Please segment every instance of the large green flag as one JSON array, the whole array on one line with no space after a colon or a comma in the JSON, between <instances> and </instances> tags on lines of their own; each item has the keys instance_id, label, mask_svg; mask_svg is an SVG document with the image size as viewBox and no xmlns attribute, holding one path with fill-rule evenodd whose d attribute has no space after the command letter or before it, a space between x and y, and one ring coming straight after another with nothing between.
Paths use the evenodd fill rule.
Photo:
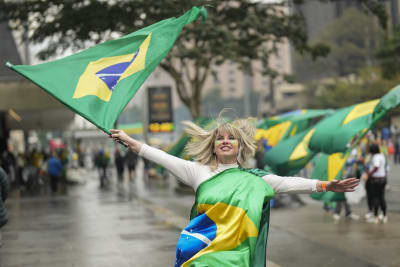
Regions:
<instances>
[{"instance_id":1,"label":"large green flag","mask_svg":"<svg viewBox=\"0 0 400 267\"><path fill-rule=\"evenodd\" d=\"M114 123L121 112L143 83L173 46L180 33L185 25L194 21L202 14L205 20L207 14L204 8L194 7L180 17L167 19L132 33L121 38L103 43L76 54L54 61L33 66L6 64L12 69L26 77L74 111L81 115L107 133Z\"/></svg>"},{"instance_id":2,"label":"large green flag","mask_svg":"<svg viewBox=\"0 0 400 267\"><path fill-rule=\"evenodd\" d=\"M375 108L373 113L372 116L373 123L375 123L385 115L387 111L388 111L399 106L400 104L400 85L398 85L383 96Z\"/></svg>"},{"instance_id":3,"label":"large green flag","mask_svg":"<svg viewBox=\"0 0 400 267\"><path fill-rule=\"evenodd\" d=\"M310 110L305 109L301 110L298 110L281 115L270 118L258 124L256 133L255 138L257 141L262 140L264 141L264 147L268 150L276 146L280 142L298 133L305 131L309 127L313 120L319 117L323 117L328 115L332 113L332 110Z\"/></svg>"},{"instance_id":4,"label":"large green flag","mask_svg":"<svg viewBox=\"0 0 400 267\"><path fill-rule=\"evenodd\" d=\"M309 144L311 150L330 154L340 152L344 152L358 140L370 129L374 126L376 122L384 116L386 112L400 105L400 86L397 86L387 93L382 98L354 105L340 109L332 115L326 118L318 124Z\"/></svg>"},{"instance_id":5,"label":"large green flag","mask_svg":"<svg viewBox=\"0 0 400 267\"><path fill-rule=\"evenodd\" d=\"M299 109L275 116L270 117L264 120L257 125L258 128L266 129L278 124L285 122L285 121L300 122L308 121L309 119L313 119L317 117L320 117L328 115L333 113L333 110L329 109ZM297 132L300 132L308 127L308 124L306 124L306 127L297 129Z\"/></svg>"},{"instance_id":6,"label":"large green flag","mask_svg":"<svg viewBox=\"0 0 400 267\"><path fill-rule=\"evenodd\" d=\"M264 154L264 165L268 165L272 170L275 173L282 176L288 176L293 175L297 173L306 166L307 163L314 157L316 153L312 151L308 148L308 144L313 134L315 129L311 128L287 139L282 141Z\"/></svg>"},{"instance_id":7,"label":"large green flag","mask_svg":"<svg viewBox=\"0 0 400 267\"><path fill-rule=\"evenodd\" d=\"M312 173L311 178L325 181L340 180L342 179L343 170L345 166L347 159L349 156L349 151L343 153L336 153L328 155L326 154L322 154L320 155ZM317 200L331 201L340 200L344 200L344 193L337 193L329 191L330 192L323 192L311 194L311 197Z\"/></svg>"}]
</instances>

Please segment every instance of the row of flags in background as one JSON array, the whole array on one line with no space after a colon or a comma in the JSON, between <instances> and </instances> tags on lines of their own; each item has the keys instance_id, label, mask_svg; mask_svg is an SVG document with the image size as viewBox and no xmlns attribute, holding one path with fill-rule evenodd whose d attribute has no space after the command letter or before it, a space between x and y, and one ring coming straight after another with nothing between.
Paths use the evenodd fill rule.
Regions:
<instances>
[{"instance_id":1,"label":"row of flags in background","mask_svg":"<svg viewBox=\"0 0 400 267\"><path fill-rule=\"evenodd\" d=\"M281 139L273 148L265 152L264 157L264 164L269 167L276 173L280 175L293 175L297 173L302 169L319 153L319 157L311 175L312 179L326 180L330 181L334 179L342 179L342 174L347 159L352 149L359 144L361 140L387 112L400 105L400 85L391 90L380 99L365 102L336 110L334 113L328 114L322 119L314 125L309 125L307 129L285 139ZM317 199L331 200L338 196L330 191L328 194L322 193L312 196Z\"/></svg>"},{"instance_id":2,"label":"row of flags in background","mask_svg":"<svg viewBox=\"0 0 400 267\"><path fill-rule=\"evenodd\" d=\"M400 85L391 90L380 99L365 102L336 110L310 110L306 109L298 110L256 122L257 131L255 137L256 141L261 142L264 146L263 166L281 176L291 176L296 174L318 155L315 166L311 175L312 179L326 180L341 179L344 167L351 150L358 145L364 135L390 110L400 105ZM189 139L186 134L182 134L181 138L169 149L168 153L180 157L185 158L184 148ZM316 199L333 200L337 194L331 192L326 194L321 193L311 196ZM198 118L195 123L206 128L212 127L213 121L208 118Z\"/></svg>"},{"instance_id":3,"label":"row of flags in background","mask_svg":"<svg viewBox=\"0 0 400 267\"><path fill-rule=\"evenodd\" d=\"M254 140L262 143L264 147L263 165L278 175L287 176L295 175L301 170L319 153L319 157L310 178L325 180L341 179L342 172L347 158L352 148L358 144L363 136L390 110L400 105L400 86L394 88L380 99L365 102L336 110L314 110L306 109L298 110L256 122L257 131ZM178 157L185 157L184 148L189 139L185 133L167 152ZM205 128L212 127L212 120L208 118L198 118L195 123Z\"/></svg>"}]
</instances>

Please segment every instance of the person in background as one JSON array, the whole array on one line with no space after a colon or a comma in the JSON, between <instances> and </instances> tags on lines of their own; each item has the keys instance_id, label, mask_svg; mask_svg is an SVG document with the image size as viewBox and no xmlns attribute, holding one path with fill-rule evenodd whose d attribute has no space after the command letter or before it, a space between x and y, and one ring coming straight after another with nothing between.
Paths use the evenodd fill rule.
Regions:
<instances>
[{"instance_id":1,"label":"person in background","mask_svg":"<svg viewBox=\"0 0 400 267\"><path fill-rule=\"evenodd\" d=\"M123 154L121 152L119 148L117 148L115 149L114 158L114 162L116 167L117 173L118 182L121 183L123 182L125 165L125 158Z\"/></svg>"},{"instance_id":2,"label":"person in background","mask_svg":"<svg viewBox=\"0 0 400 267\"><path fill-rule=\"evenodd\" d=\"M130 182L132 182L135 177L135 173L136 167L138 160L138 155L130 149L127 150L125 157L125 162L128 168Z\"/></svg>"},{"instance_id":3,"label":"person in background","mask_svg":"<svg viewBox=\"0 0 400 267\"><path fill-rule=\"evenodd\" d=\"M50 186L52 193L56 193L57 191L58 186L59 178L61 175L63 170L63 166L60 160L57 156L55 151L53 151L48 161L48 173L50 177Z\"/></svg>"},{"instance_id":4,"label":"person in background","mask_svg":"<svg viewBox=\"0 0 400 267\"><path fill-rule=\"evenodd\" d=\"M340 215L342 208L343 205L345 209L345 218L353 220L359 220L359 215L353 213L344 193L340 193L342 194L337 194L337 199L333 200L336 202L336 206L334 211L333 218L336 222L340 219ZM357 177L356 167L355 166L357 162L357 150L355 147L352 151L345 164L345 173L346 178L356 177L358 179L361 177Z\"/></svg>"},{"instance_id":5,"label":"person in background","mask_svg":"<svg viewBox=\"0 0 400 267\"><path fill-rule=\"evenodd\" d=\"M8 216L7 211L5 206L5 202L7 198L9 189L9 183L7 175L5 171L0 166L0 248L2 245L2 239L1 228L8 223Z\"/></svg>"},{"instance_id":6,"label":"person in background","mask_svg":"<svg viewBox=\"0 0 400 267\"><path fill-rule=\"evenodd\" d=\"M391 130L387 127L384 127L381 132L382 145L387 146L388 144L389 139L391 134L390 131Z\"/></svg>"},{"instance_id":7,"label":"person in background","mask_svg":"<svg viewBox=\"0 0 400 267\"><path fill-rule=\"evenodd\" d=\"M17 180L17 186L20 186L24 184L25 182L23 176L23 172L26 164L25 159L25 157L23 153L18 153L16 160L16 167L17 169L16 174Z\"/></svg>"},{"instance_id":8,"label":"person in background","mask_svg":"<svg viewBox=\"0 0 400 267\"><path fill-rule=\"evenodd\" d=\"M385 188L387 179L386 178L386 160L384 155L380 152L380 148L377 144L373 143L370 147L370 153L372 154L372 158L369 166L368 177L370 188L370 192L372 205L372 209L373 213L369 212L366 215L367 222L372 223L377 223L380 221L383 223L387 223L388 219L386 212L387 212L387 207L385 199ZM383 213L378 215L380 208Z\"/></svg>"},{"instance_id":9,"label":"person in background","mask_svg":"<svg viewBox=\"0 0 400 267\"><path fill-rule=\"evenodd\" d=\"M394 150L394 164L399 164L400 162L400 129L396 126L398 125L394 125L392 128L392 139Z\"/></svg>"}]
</instances>

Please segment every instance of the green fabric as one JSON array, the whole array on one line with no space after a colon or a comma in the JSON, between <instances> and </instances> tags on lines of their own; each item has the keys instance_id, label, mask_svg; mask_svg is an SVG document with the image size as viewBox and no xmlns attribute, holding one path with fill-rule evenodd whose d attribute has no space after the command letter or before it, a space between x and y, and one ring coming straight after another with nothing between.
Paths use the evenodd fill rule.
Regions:
<instances>
[{"instance_id":1,"label":"green fabric","mask_svg":"<svg viewBox=\"0 0 400 267\"><path fill-rule=\"evenodd\" d=\"M348 123L342 126L343 121L355 106L356 105L352 105L352 106L340 109L332 115L326 118L316 125L315 128L316 129L311 139L309 144L309 148L314 151L329 154L346 151L348 147L348 144L361 130L369 128L370 123L371 119L371 114L363 116Z\"/></svg>"},{"instance_id":2,"label":"green fabric","mask_svg":"<svg viewBox=\"0 0 400 267\"><path fill-rule=\"evenodd\" d=\"M372 111L372 112L360 117L345 124L342 123L346 117L357 105L353 105L345 108L340 109L332 115L326 118L316 125L316 130L311 139L309 144L309 148L314 151L329 154L340 152L345 152L349 146L353 142L357 143L376 123L379 120L390 110L399 106L400 104L400 86L396 86L381 98L378 103Z\"/></svg>"},{"instance_id":3,"label":"green fabric","mask_svg":"<svg viewBox=\"0 0 400 267\"><path fill-rule=\"evenodd\" d=\"M199 215L197 211L198 206L202 204L215 205L219 203L224 203L230 206L237 207L245 211L245 213L258 230L258 237L249 237L237 246L229 250L211 252L203 255L194 260L189 266L265 266L266 262L266 249L268 233L269 217L269 200L273 198L274 192L272 188L260 177L269 173L263 170L253 169L231 168L220 173L200 184L196 192L196 200L191 212L191 219Z\"/></svg>"},{"instance_id":4,"label":"green fabric","mask_svg":"<svg viewBox=\"0 0 400 267\"><path fill-rule=\"evenodd\" d=\"M320 117L326 116L333 113L333 111L329 109L324 110L320 109L306 109L304 110L300 110L287 113L280 115L264 120L264 122L260 123L258 128L261 128L266 129L270 127L289 120L293 122L301 122L308 121L315 118ZM300 126L297 132L304 130L308 127L308 122L306 125L302 124L300 124Z\"/></svg>"},{"instance_id":5,"label":"green fabric","mask_svg":"<svg viewBox=\"0 0 400 267\"><path fill-rule=\"evenodd\" d=\"M311 175L311 179L315 179L323 181L328 181L328 161L329 155L325 154L321 154L318 159ZM345 196L344 193L339 193L328 191L330 192L321 192L310 194L311 197L316 200L331 201L336 201L345 200ZM345 163L341 166L336 167L341 169L338 172L338 173L334 179L341 180L342 178L343 170L345 166ZM347 154L346 159L348 155L349 154Z\"/></svg>"},{"instance_id":6,"label":"green fabric","mask_svg":"<svg viewBox=\"0 0 400 267\"><path fill-rule=\"evenodd\" d=\"M119 115L143 83L173 46L181 31L185 25L194 21L201 15L206 19L206 9L194 7L180 17L167 19L127 35L119 39L106 42L70 56L57 60L33 66L18 65L17 67L7 62L7 66L29 79L75 112L84 117L102 130L108 133ZM124 72L126 76L117 81L113 90L104 88L103 81L108 77L99 78L93 66L97 66L105 60L112 60L108 67L128 61L114 62L116 56L134 55L135 51L139 51L138 56L144 54L144 67L132 73ZM92 94L87 93L88 90L113 92L108 100L100 97L100 93ZM139 50L141 44L146 44L145 40L150 40L148 44ZM141 60L135 59L131 65L137 64ZM76 97L78 91L83 93ZM80 86L83 80L85 85ZM95 85L88 80L94 81Z\"/></svg>"},{"instance_id":7,"label":"green fabric","mask_svg":"<svg viewBox=\"0 0 400 267\"><path fill-rule=\"evenodd\" d=\"M383 117L386 113L388 111L399 106L400 104L400 84L392 89L386 94L383 96L378 104L375 108L374 113L373 111L372 118L374 123Z\"/></svg>"},{"instance_id":8,"label":"green fabric","mask_svg":"<svg viewBox=\"0 0 400 267\"><path fill-rule=\"evenodd\" d=\"M277 145L264 153L264 157L263 164L269 166L273 171L275 173L282 176L290 176L296 174L307 165L307 163L317 154L306 147L307 154L303 157L293 160L290 159L291 155L299 144L303 141L304 137L308 134L310 130L307 131L304 131L294 136L282 141Z\"/></svg>"}]
</instances>

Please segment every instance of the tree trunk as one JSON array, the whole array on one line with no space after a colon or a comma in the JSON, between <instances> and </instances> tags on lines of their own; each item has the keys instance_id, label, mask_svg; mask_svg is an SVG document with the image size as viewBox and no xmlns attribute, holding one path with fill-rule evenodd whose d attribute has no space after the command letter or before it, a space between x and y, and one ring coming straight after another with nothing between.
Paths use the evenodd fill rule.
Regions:
<instances>
[{"instance_id":1,"label":"tree trunk","mask_svg":"<svg viewBox=\"0 0 400 267\"><path fill-rule=\"evenodd\" d=\"M193 79L188 76L186 80L183 77L183 73L177 70L177 68L167 61L168 62L161 63L160 65L165 71L169 73L175 82L175 86L180 99L183 103L189 110L191 114L193 119L200 117L201 113L201 93L205 83L207 76L209 72L209 65L201 67L195 64L195 75Z\"/></svg>"}]
</instances>

